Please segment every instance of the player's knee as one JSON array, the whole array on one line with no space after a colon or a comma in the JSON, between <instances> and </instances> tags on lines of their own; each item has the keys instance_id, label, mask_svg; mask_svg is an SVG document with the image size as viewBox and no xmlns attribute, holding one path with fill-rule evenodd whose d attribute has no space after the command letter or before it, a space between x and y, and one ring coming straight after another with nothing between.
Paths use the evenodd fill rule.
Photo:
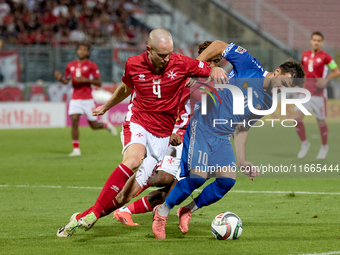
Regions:
<instances>
[{"instance_id":1,"label":"player's knee","mask_svg":"<svg viewBox=\"0 0 340 255\"><path fill-rule=\"evenodd\" d=\"M131 157L127 159L122 162L125 165L133 171L136 171L138 169L142 162L142 159L141 159L137 157Z\"/></svg>"},{"instance_id":2,"label":"player's knee","mask_svg":"<svg viewBox=\"0 0 340 255\"><path fill-rule=\"evenodd\" d=\"M89 126L92 128L90 129L96 130L94 129L99 129L100 127L100 123L99 123L95 121L89 121Z\"/></svg>"},{"instance_id":3,"label":"player's knee","mask_svg":"<svg viewBox=\"0 0 340 255\"><path fill-rule=\"evenodd\" d=\"M220 178L216 178L215 183L214 181L215 185L213 187L214 192L217 197L220 198L221 198L235 185L236 181L235 179L224 177L218 177Z\"/></svg>"},{"instance_id":4,"label":"player's knee","mask_svg":"<svg viewBox=\"0 0 340 255\"><path fill-rule=\"evenodd\" d=\"M161 170L152 175L148 181L148 183L150 186L154 186L158 187L170 185L173 181L174 180L174 176Z\"/></svg>"},{"instance_id":5,"label":"player's knee","mask_svg":"<svg viewBox=\"0 0 340 255\"><path fill-rule=\"evenodd\" d=\"M206 180L206 179L198 175L192 173L191 172L187 178L188 178L188 183L193 187L197 188L204 184Z\"/></svg>"},{"instance_id":6,"label":"player's knee","mask_svg":"<svg viewBox=\"0 0 340 255\"><path fill-rule=\"evenodd\" d=\"M318 125L321 126L325 125L326 124L325 120L323 120L317 119Z\"/></svg>"}]
</instances>

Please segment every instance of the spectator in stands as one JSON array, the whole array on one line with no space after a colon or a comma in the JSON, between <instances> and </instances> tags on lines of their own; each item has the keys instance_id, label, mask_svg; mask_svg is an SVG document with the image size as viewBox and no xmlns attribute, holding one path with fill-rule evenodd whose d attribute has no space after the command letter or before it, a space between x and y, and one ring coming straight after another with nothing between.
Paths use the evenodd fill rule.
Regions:
<instances>
[{"instance_id":1,"label":"spectator in stands","mask_svg":"<svg viewBox=\"0 0 340 255\"><path fill-rule=\"evenodd\" d=\"M11 10L9 5L4 1L6 0L0 0L0 26L3 26L3 19L6 15L10 13Z\"/></svg>"},{"instance_id":2,"label":"spectator in stands","mask_svg":"<svg viewBox=\"0 0 340 255\"><path fill-rule=\"evenodd\" d=\"M59 0L14 0L12 1L0 0L0 31L4 38L4 43L21 44L46 44L50 42L54 45L59 44L65 44L85 38L91 39L93 44L102 44L119 42L125 45L135 45L140 42L139 38L144 37L144 30L140 28L135 28L131 25L130 17L134 12L138 11L138 0ZM65 39L69 36L69 39Z\"/></svg>"}]
</instances>

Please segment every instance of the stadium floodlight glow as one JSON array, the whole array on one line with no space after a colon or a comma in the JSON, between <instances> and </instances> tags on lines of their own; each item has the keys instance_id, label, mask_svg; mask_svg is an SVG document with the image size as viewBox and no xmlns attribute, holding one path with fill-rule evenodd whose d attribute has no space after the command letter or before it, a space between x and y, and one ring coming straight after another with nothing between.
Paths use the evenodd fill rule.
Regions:
<instances>
[{"instance_id":1,"label":"stadium floodlight glow","mask_svg":"<svg viewBox=\"0 0 340 255\"><path fill-rule=\"evenodd\" d=\"M273 102L271 108L266 110L261 110L253 108L253 91L251 87L247 88L247 101L245 105L245 97L241 89L235 85L225 84L216 84L214 88L225 89L229 89L232 94L233 100L233 115L244 115L244 109L247 105L251 113L258 115L268 115L274 113L277 107L277 88L273 88L272 97ZM311 113L302 105L311 99L311 93L307 89L294 87L295 88L291 88L283 87L281 90L281 115L286 115L286 104L293 104L306 115L311 115ZM201 94L201 114L206 116L207 112L207 94ZM287 98L287 93L294 93L292 92L305 94L305 98L299 98L291 99Z\"/></svg>"}]
</instances>

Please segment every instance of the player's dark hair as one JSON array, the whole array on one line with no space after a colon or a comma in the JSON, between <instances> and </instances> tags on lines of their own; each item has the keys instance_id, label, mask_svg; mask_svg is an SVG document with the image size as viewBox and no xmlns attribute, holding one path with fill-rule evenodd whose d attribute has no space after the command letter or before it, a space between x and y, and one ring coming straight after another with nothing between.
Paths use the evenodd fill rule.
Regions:
<instances>
[{"instance_id":1,"label":"player's dark hair","mask_svg":"<svg viewBox=\"0 0 340 255\"><path fill-rule=\"evenodd\" d=\"M302 64L297 61L290 59L289 59L279 66L280 69L282 74L290 73L293 79L293 86L298 86L303 87L303 86L305 82L305 73Z\"/></svg>"},{"instance_id":2,"label":"player's dark hair","mask_svg":"<svg viewBox=\"0 0 340 255\"><path fill-rule=\"evenodd\" d=\"M211 41L204 41L203 43L199 44L198 49L198 54L200 54L213 42ZM222 55L220 54L217 55L219 58L220 61L222 59Z\"/></svg>"},{"instance_id":3,"label":"player's dark hair","mask_svg":"<svg viewBox=\"0 0 340 255\"><path fill-rule=\"evenodd\" d=\"M78 44L77 42L76 51L78 50L80 46L84 46L87 47L89 54L87 58L88 60L90 57L90 52L91 48L90 44L88 44L84 42L79 42Z\"/></svg>"},{"instance_id":4,"label":"player's dark hair","mask_svg":"<svg viewBox=\"0 0 340 255\"><path fill-rule=\"evenodd\" d=\"M312 39L314 35L321 36L322 40L324 40L324 37L322 33L318 31L316 31L312 33L311 38Z\"/></svg>"}]
</instances>

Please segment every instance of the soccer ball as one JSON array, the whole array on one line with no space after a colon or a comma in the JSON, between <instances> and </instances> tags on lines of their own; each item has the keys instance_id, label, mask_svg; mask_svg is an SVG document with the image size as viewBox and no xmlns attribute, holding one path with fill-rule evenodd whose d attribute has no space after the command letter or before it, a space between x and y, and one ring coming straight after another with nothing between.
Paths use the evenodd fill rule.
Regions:
<instances>
[{"instance_id":1,"label":"soccer ball","mask_svg":"<svg viewBox=\"0 0 340 255\"><path fill-rule=\"evenodd\" d=\"M211 227L212 232L216 239L221 240L228 240L235 239L239 238L242 233L243 227L241 219L235 214L231 212L223 212L216 216L212 222Z\"/></svg>"}]
</instances>

